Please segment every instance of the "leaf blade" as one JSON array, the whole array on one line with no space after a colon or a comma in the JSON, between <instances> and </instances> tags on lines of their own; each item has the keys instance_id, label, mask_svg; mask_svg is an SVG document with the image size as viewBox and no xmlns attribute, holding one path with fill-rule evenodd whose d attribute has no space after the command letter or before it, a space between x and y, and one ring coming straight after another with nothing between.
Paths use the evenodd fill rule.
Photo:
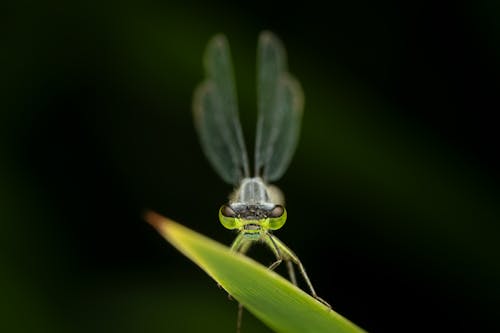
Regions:
<instances>
[{"instance_id":1,"label":"leaf blade","mask_svg":"<svg viewBox=\"0 0 500 333\"><path fill-rule=\"evenodd\" d=\"M229 248L164 217L153 212L148 212L145 217L147 221L155 227L165 239L201 268L246 308L267 325L277 332L292 333L315 332L362 333L364 331L337 313L322 304L300 289L296 287L279 275L251 259L241 254L232 252Z\"/></svg>"}]
</instances>

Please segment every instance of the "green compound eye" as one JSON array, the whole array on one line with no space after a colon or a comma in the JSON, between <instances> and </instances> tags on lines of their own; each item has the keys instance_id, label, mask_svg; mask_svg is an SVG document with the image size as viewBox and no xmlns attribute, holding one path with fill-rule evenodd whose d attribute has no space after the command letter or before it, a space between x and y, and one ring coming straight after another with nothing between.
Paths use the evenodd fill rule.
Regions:
<instances>
[{"instance_id":1,"label":"green compound eye","mask_svg":"<svg viewBox=\"0 0 500 333\"><path fill-rule=\"evenodd\" d=\"M280 205L276 205L271 211L268 216L269 220L269 229L274 230L280 229L284 225L286 221L287 215L286 209L282 206Z\"/></svg>"},{"instance_id":2,"label":"green compound eye","mask_svg":"<svg viewBox=\"0 0 500 333\"><path fill-rule=\"evenodd\" d=\"M236 215L236 214L232 208L227 205L222 205L219 211L219 219L221 223L225 228L229 229L233 229L237 228Z\"/></svg>"}]
</instances>

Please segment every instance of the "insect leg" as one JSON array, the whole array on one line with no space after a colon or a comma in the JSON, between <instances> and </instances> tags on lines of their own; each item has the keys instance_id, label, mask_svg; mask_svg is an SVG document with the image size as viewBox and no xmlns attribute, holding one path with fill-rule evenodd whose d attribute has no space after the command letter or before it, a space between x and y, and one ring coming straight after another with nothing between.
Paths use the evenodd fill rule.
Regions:
<instances>
[{"instance_id":1,"label":"insect leg","mask_svg":"<svg viewBox=\"0 0 500 333\"><path fill-rule=\"evenodd\" d=\"M296 286L298 286L295 273L295 270L293 266L293 262L289 260L286 261L289 277L290 277L290 281Z\"/></svg>"},{"instance_id":2,"label":"insect leg","mask_svg":"<svg viewBox=\"0 0 500 333\"><path fill-rule=\"evenodd\" d=\"M291 261L297 265L301 274L307 285L309 289L312 296L325 305L331 308L331 306L324 300L317 295L315 290L308 276L304 267L296 254L281 241L277 238L273 236L273 242L280 251L285 259Z\"/></svg>"},{"instance_id":3,"label":"insect leg","mask_svg":"<svg viewBox=\"0 0 500 333\"><path fill-rule=\"evenodd\" d=\"M275 241L273 236L269 233L266 234L265 243L271 248L277 260L268 267L271 270L273 270L280 265L284 258L283 257L280 249Z\"/></svg>"},{"instance_id":4,"label":"insect leg","mask_svg":"<svg viewBox=\"0 0 500 333\"><path fill-rule=\"evenodd\" d=\"M232 244L230 248L231 251L240 253L245 254L248 250L250 248L251 242L246 239L242 233L240 233L235 239ZM232 300L232 296L228 293L228 297L231 301ZM221 287L218 283L218 287L221 288Z\"/></svg>"},{"instance_id":5,"label":"insect leg","mask_svg":"<svg viewBox=\"0 0 500 333\"><path fill-rule=\"evenodd\" d=\"M243 313L243 309L244 309L242 304L240 303L238 303L238 308L237 321L237 325L236 332L239 333L241 332L242 320Z\"/></svg>"},{"instance_id":6,"label":"insect leg","mask_svg":"<svg viewBox=\"0 0 500 333\"><path fill-rule=\"evenodd\" d=\"M245 243L245 239L242 233L239 233L231 245L230 250L236 252L240 252L240 250L241 246Z\"/></svg>"},{"instance_id":7,"label":"insect leg","mask_svg":"<svg viewBox=\"0 0 500 333\"><path fill-rule=\"evenodd\" d=\"M240 233L233 242L231 246L231 251L238 252L243 254L247 252L250 247L252 243L252 241L250 241L244 237L243 233ZM243 312L243 306L242 304L238 302L237 324L236 331L238 333L242 332L241 331L241 327ZM228 296L231 300L231 297L229 293Z\"/></svg>"}]
</instances>

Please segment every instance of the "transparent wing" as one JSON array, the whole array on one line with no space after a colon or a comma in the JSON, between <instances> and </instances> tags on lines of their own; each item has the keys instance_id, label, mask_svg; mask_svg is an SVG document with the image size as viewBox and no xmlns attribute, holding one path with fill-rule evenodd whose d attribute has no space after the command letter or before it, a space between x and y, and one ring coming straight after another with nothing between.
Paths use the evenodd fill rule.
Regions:
<instances>
[{"instance_id":1,"label":"transparent wing","mask_svg":"<svg viewBox=\"0 0 500 333\"><path fill-rule=\"evenodd\" d=\"M304 100L302 89L298 81L293 78L287 71L286 52L280 40L270 32L262 32L259 38L257 56L257 82L258 114L255 151L255 173L270 182L279 179L287 169L296 147L298 140Z\"/></svg>"},{"instance_id":2,"label":"transparent wing","mask_svg":"<svg viewBox=\"0 0 500 333\"><path fill-rule=\"evenodd\" d=\"M247 154L238 114L236 92L229 48L227 40L224 35L217 35L208 42L204 57L204 63L206 74L206 79L197 88L194 93L193 108L195 124L201 143L203 151L218 174L228 183L236 184L244 177L249 177L249 170Z\"/></svg>"}]
</instances>

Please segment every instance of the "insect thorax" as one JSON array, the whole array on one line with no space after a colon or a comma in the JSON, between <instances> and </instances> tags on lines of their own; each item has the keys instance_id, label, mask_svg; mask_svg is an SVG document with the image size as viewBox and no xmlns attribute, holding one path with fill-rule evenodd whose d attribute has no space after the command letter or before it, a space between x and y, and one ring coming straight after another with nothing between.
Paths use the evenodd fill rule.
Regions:
<instances>
[{"instance_id":1,"label":"insect thorax","mask_svg":"<svg viewBox=\"0 0 500 333\"><path fill-rule=\"evenodd\" d=\"M266 217L269 211L273 209L277 205L283 205L284 203L283 196L280 190L275 186L266 184L262 179L258 177L246 178L241 181L240 186L230 195L229 205L242 219L255 220L259 220Z\"/></svg>"}]
</instances>

